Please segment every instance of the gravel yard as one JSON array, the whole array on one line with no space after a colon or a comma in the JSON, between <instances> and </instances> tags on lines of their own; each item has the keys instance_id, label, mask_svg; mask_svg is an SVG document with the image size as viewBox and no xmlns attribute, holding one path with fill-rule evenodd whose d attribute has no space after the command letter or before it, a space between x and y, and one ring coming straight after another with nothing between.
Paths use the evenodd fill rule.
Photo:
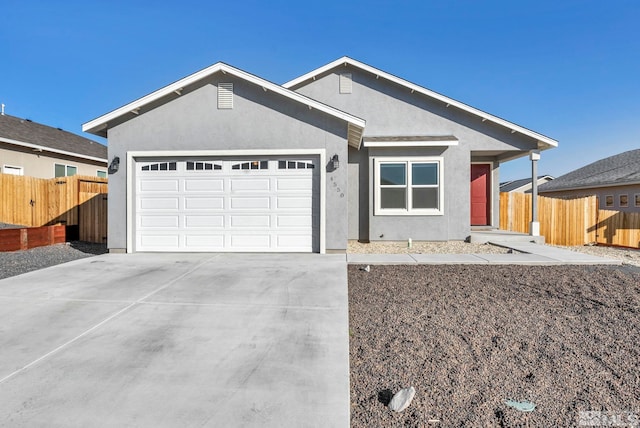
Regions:
<instances>
[{"instance_id":1,"label":"gravel yard","mask_svg":"<svg viewBox=\"0 0 640 428\"><path fill-rule=\"evenodd\" d=\"M637 365L640 360L640 268L628 266L609 267L579 266L488 266L433 265L427 266L372 266L369 273L349 265L349 287L352 427L395 426L425 427L578 426L579 411L603 410L620 413L629 412L640 418L640 378ZM403 413L392 413L386 406L393 392L412 385L417 392L412 404ZM532 413L522 413L504 404L507 399L532 402L537 406Z\"/></svg>"},{"instance_id":2,"label":"gravel yard","mask_svg":"<svg viewBox=\"0 0 640 428\"><path fill-rule=\"evenodd\" d=\"M68 243L36 248L23 251L7 252L0 252L0 279L6 278L82 258L105 253L107 252L106 245L102 244L94 244L77 241Z\"/></svg>"}]
</instances>

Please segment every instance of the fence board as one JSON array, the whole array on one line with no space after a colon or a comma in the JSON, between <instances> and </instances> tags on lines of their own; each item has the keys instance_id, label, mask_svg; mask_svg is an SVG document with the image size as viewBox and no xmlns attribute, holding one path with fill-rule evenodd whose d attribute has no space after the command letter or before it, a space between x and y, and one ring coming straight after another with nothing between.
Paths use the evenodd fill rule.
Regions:
<instances>
[{"instance_id":1,"label":"fence board","mask_svg":"<svg viewBox=\"0 0 640 428\"><path fill-rule=\"evenodd\" d=\"M84 176L61 177L50 179L41 179L30 177L0 174L0 221L24 226L37 227L61 223L69 226L78 225L85 230L85 236L96 237L89 242L104 242L103 237L106 233L106 206L103 204L89 210L97 218L89 220L88 213L83 222L87 224L80 224L79 211L80 205L96 195L106 193L108 180L104 178Z\"/></svg>"},{"instance_id":2,"label":"fence board","mask_svg":"<svg viewBox=\"0 0 640 428\"><path fill-rule=\"evenodd\" d=\"M554 245L583 245L591 243L640 248L640 213L631 213L616 211L602 210L598 209L598 199L594 196L571 199L549 198L538 195L538 220L540 224L540 233L544 236L547 243ZM514 193L502 192L500 196L500 229L523 233L529 233L529 224L531 220L531 194Z\"/></svg>"}]
</instances>

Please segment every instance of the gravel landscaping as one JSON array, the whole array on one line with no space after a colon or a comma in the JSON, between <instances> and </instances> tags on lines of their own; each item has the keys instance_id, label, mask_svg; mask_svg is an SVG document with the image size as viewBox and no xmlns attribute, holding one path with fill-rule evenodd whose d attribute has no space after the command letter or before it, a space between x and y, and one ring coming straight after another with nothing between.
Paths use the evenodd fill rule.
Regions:
<instances>
[{"instance_id":1,"label":"gravel landscaping","mask_svg":"<svg viewBox=\"0 0 640 428\"><path fill-rule=\"evenodd\" d=\"M6 278L78 259L108 252L105 244L95 244L78 241L73 242L42 247L38 247L24 251L6 252L0 252L0 279Z\"/></svg>"},{"instance_id":2,"label":"gravel landscaping","mask_svg":"<svg viewBox=\"0 0 640 428\"><path fill-rule=\"evenodd\" d=\"M413 427L578 426L579 411L609 411L626 417L627 412L640 419L640 377L637 366L640 356L640 268L629 266L549 266L420 265L416 266L371 266L369 273L349 265L349 288L352 427L407 426ZM417 394L410 406L401 413L391 412L386 405L395 391L414 386ZM536 405L532 412L524 413L506 405L505 400L528 401Z\"/></svg>"}]
</instances>

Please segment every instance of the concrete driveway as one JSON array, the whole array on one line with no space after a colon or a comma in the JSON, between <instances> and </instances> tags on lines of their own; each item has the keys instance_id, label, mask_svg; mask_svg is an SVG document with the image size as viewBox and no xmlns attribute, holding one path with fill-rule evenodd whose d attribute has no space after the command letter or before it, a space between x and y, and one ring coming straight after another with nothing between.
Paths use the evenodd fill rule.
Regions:
<instances>
[{"instance_id":1,"label":"concrete driveway","mask_svg":"<svg viewBox=\"0 0 640 428\"><path fill-rule=\"evenodd\" d=\"M347 427L349 423L349 368L347 279L345 255L147 254L110 254L80 260L0 281L0 425L18 427L211 427L274 426L281 427L328 426Z\"/></svg>"}]
</instances>

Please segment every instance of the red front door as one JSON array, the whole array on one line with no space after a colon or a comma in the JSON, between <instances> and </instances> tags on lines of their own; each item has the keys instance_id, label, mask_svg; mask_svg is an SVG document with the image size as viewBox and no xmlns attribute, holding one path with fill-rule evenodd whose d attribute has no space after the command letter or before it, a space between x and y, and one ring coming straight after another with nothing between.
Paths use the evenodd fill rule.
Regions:
<instances>
[{"instance_id":1,"label":"red front door","mask_svg":"<svg viewBox=\"0 0 640 428\"><path fill-rule=\"evenodd\" d=\"M491 165L487 164L472 164L471 167L470 205L471 217L471 225L490 225L490 197L491 191L490 183Z\"/></svg>"}]
</instances>

